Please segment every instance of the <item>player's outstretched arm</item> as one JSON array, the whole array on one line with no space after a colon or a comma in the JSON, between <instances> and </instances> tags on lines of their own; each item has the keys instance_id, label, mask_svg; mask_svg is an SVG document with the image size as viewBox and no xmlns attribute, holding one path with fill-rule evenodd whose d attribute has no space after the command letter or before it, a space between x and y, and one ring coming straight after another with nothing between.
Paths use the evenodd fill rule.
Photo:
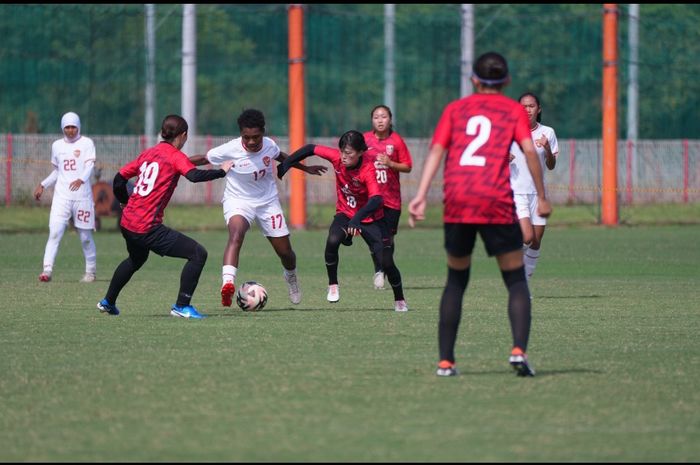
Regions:
<instances>
[{"instance_id":1,"label":"player's outstretched arm","mask_svg":"<svg viewBox=\"0 0 700 465\"><path fill-rule=\"evenodd\" d=\"M194 155L189 157L190 162L192 162L195 166L199 166L206 165L210 163L209 161L206 157L206 155Z\"/></svg>"},{"instance_id":2,"label":"player's outstretched arm","mask_svg":"<svg viewBox=\"0 0 700 465\"><path fill-rule=\"evenodd\" d=\"M308 174L320 176L327 171L327 167L322 165L309 165L309 166L296 162L292 167L303 171ZM290 157L289 155L281 151L277 158L277 160L280 164ZM279 171L278 174L279 177Z\"/></svg>"},{"instance_id":3,"label":"player's outstretched arm","mask_svg":"<svg viewBox=\"0 0 700 465\"><path fill-rule=\"evenodd\" d=\"M279 179L282 179L284 175L291 167L298 163L302 160L314 154L315 144L307 144L296 151L284 159L282 163L278 165L278 171L277 175Z\"/></svg>"},{"instance_id":4,"label":"player's outstretched arm","mask_svg":"<svg viewBox=\"0 0 700 465\"><path fill-rule=\"evenodd\" d=\"M202 170L194 168L187 172L185 176L189 181L194 183L210 181L216 179L224 177L234 164L233 160L227 160L221 164L219 169L214 169Z\"/></svg>"}]
</instances>

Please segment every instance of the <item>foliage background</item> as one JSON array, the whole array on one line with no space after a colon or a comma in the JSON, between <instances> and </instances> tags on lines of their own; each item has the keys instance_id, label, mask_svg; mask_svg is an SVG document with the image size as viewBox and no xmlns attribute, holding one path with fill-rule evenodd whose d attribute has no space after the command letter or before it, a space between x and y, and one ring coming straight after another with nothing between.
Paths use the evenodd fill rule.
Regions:
<instances>
[{"instance_id":1,"label":"foliage background","mask_svg":"<svg viewBox=\"0 0 700 465\"><path fill-rule=\"evenodd\" d=\"M136 4L7 4L0 6L0 30L4 43L0 51L0 132L25 133L57 133L61 114L72 109L81 115L86 134L140 134L144 132L145 22L144 6ZM551 121L562 138L599 138L601 133L602 53L602 4L475 4L475 56L492 49L508 57L514 82L505 92L513 98L530 89L541 96L545 121ZM197 134L227 135L235 131L235 117L245 107L260 107L268 117L268 132L273 135L288 134L287 77L287 4L197 5ZM367 128L369 110L384 99L383 4L314 4L305 6L307 119L307 134L313 137L332 137L350 128ZM639 137L645 139L700 138L700 128L696 114L700 67L700 5L640 4ZM429 137L445 103L459 97L460 35L460 4L397 4L396 9L396 102L394 110L397 130L407 137ZM157 4L156 9L156 127L164 114L181 112L182 4ZM619 5L619 70L620 136L625 136L626 110L628 5Z\"/></svg>"}]
</instances>

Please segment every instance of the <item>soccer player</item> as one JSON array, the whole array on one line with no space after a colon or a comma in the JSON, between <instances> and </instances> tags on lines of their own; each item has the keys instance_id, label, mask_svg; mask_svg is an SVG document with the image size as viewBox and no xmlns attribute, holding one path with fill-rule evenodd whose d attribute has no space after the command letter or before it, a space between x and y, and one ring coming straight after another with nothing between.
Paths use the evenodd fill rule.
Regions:
<instances>
[{"instance_id":1,"label":"soccer player","mask_svg":"<svg viewBox=\"0 0 700 465\"><path fill-rule=\"evenodd\" d=\"M537 190L539 216L547 218L551 212L551 206L545 195L542 170L534 148L524 107L500 92L510 81L506 59L498 53L489 52L480 56L475 62L471 79L477 93L451 102L445 107L435 131L416 195L409 204L409 226L425 218L426 200L430 185L446 152L443 176L445 246L448 269L447 282L440 302L438 340L440 360L436 374L440 376L456 376L454 347L462 313L462 300L469 281L471 258L477 232L482 237L488 256L495 256L508 292L508 312L513 340L509 362L519 376L535 376L526 354L531 322L531 302L523 264L522 233L517 221L509 175L509 149L512 141L517 142L523 150Z\"/></svg>"},{"instance_id":2,"label":"soccer player","mask_svg":"<svg viewBox=\"0 0 700 465\"><path fill-rule=\"evenodd\" d=\"M53 141L51 159L53 167L51 174L39 183L34 192L35 200L40 199L46 187L55 186L49 221L49 237L45 247L42 272L38 279L43 282L51 282L54 263L62 237L71 218L78 234L85 259L85 273L80 282L87 283L94 282L96 278L96 248L92 233L95 228L95 216L92 189L89 181L95 165L96 153L93 141L80 133L80 117L72 111L62 115L61 124L63 138Z\"/></svg>"},{"instance_id":3,"label":"soccer player","mask_svg":"<svg viewBox=\"0 0 700 465\"><path fill-rule=\"evenodd\" d=\"M365 153L373 161L377 181L381 188L384 201L384 218L388 225L391 236L391 247L393 252L395 244L394 239L397 233L401 211L400 173L409 173L412 169L412 160L411 155L402 137L393 128L392 113L389 107L385 105L378 105L371 110L372 130L364 133L364 137L369 150ZM373 282L375 289L384 289L385 276L380 263L380 258L371 252L375 272Z\"/></svg>"},{"instance_id":4,"label":"soccer player","mask_svg":"<svg viewBox=\"0 0 700 465\"><path fill-rule=\"evenodd\" d=\"M96 305L100 312L118 316L120 312L116 305L117 296L134 274L146 261L151 250L159 255L188 259L181 272L179 291L176 302L172 307L170 314L176 317L199 319L204 318L190 303L208 255L206 249L193 239L162 224L164 212L182 175L192 182L204 182L224 177L232 166L231 162L221 163L221 169L198 170L180 150L187 140L188 123L180 115L167 115L162 123L161 132L162 141L141 153L138 157L121 168L114 178L114 194L124 206L120 224L122 234L126 242L128 257L118 265L111 280L106 296ZM133 192L129 197L127 190L128 179L138 176Z\"/></svg>"},{"instance_id":5,"label":"soccer player","mask_svg":"<svg viewBox=\"0 0 700 465\"><path fill-rule=\"evenodd\" d=\"M537 214L538 199L535 184L528 170L524 155L516 143L511 146L510 163L510 174L511 186L513 190L517 216L519 220L523 236L524 264L528 284L534 272L540 253L541 244L547 220ZM535 94L527 92L520 96L519 101L525 108L527 113L533 142L543 170L545 165L550 171L554 169L559 151L557 138L554 129L540 123L542 111L539 98Z\"/></svg>"},{"instance_id":6,"label":"soccer player","mask_svg":"<svg viewBox=\"0 0 700 465\"><path fill-rule=\"evenodd\" d=\"M278 167L278 177L282 177L291 166L309 156L316 155L331 162L336 174L336 189L337 195L336 214L328 232L325 249L325 260L329 284L327 299L332 304L340 300L338 276L339 248L343 240L356 235L362 235L375 255L381 258L381 267L386 273L394 294L394 311L399 312L409 311L404 297L400 273L393 260L393 250L391 246L391 235L384 219L383 198L381 189L377 181L373 163L365 154L368 149L362 133L352 130L342 135L339 140L339 150L325 146L308 144L293 153Z\"/></svg>"},{"instance_id":7,"label":"soccer player","mask_svg":"<svg viewBox=\"0 0 700 465\"><path fill-rule=\"evenodd\" d=\"M230 160L235 164L226 177L226 185L222 201L224 218L228 228L229 235L223 258L221 300L223 306L230 306L235 292L235 279L238 271L240 251L246 234L255 220L280 259L283 267L283 275L288 287L289 297L292 304L299 304L302 296L298 281L296 266L296 255L291 246L290 235L279 199L275 177L273 159L280 163L287 158L287 154L283 153L272 139L264 135L266 123L263 113L256 109L247 109L240 114L237 121L241 136L224 144L213 148L204 155L196 155L189 158L196 165L212 164L217 165ZM326 167L300 165L296 167L310 174L319 175L326 171Z\"/></svg>"}]
</instances>

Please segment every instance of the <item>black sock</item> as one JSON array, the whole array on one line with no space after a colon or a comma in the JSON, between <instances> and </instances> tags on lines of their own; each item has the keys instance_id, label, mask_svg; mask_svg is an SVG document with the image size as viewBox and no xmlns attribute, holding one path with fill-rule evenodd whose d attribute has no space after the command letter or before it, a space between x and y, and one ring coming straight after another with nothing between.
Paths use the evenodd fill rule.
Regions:
<instances>
[{"instance_id":1,"label":"black sock","mask_svg":"<svg viewBox=\"0 0 700 465\"><path fill-rule=\"evenodd\" d=\"M509 293L508 306L508 313L511 326L514 347L517 346L526 352L529 337L531 322L531 306L530 295L525 275L525 270L524 266L515 270L507 271L501 271L502 276Z\"/></svg>"},{"instance_id":2,"label":"black sock","mask_svg":"<svg viewBox=\"0 0 700 465\"><path fill-rule=\"evenodd\" d=\"M448 267L448 273L447 282L441 299L439 313L438 340L440 360L447 360L451 362L455 362L454 348L461 318L463 297L469 281L470 271L470 266L464 270L455 270Z\"/></svg>"}]
</instances>

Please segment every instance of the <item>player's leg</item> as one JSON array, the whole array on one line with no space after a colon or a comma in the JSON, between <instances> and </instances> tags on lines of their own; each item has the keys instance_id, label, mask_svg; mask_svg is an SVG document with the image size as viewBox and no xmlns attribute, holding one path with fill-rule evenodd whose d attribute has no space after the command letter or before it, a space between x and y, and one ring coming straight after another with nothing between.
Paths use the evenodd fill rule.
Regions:
<instances>
[{"instance_id":1,"label":"player's leg","mask_svg":"<svg viewBox=\"0 0 700 465\"><path fill-rule=\"evenodd\" d=\"M39 277L39 281L47 282L51 280L53 268L60 243L72 213L70 201L62 199L54 195L50 212L49 225L49 236L45 248L45 252L43 260L43 270Z\"/></svg>"},{"instance_id":2,"label":"player's leg","mask_svg":"<svg viewBox=\"0 0 700 465\"><path fill-rule=\"evenodd\" d=\"M85 274L80 282L94 282L96 277L96 248L92 232L96 227L94 209L94 203L91 198L78 202L74 202L73 209L73 223L77 230L83 252L85 259Z\"/></svg>"},{"instance_id":3,"label":"player's leg","mask_svg":"<svg viewBox=\"0 0 700 465\"><path fill-rule=\"evenodd\" d=\"M370 252L370 256L373 263L374 272L373 277L373 282L374 288L379 290L384 288L384 272L382 269L382 260L381 255L378 256L373 247L363 234L363 238L368 247Z\"/></svg>"},{"instance_id":4,"label":"player's leg","mask_svg":"<svg viewBox=\"0 0 700 465\"><path fill-rule=\"evenodd\" d=\"M122 234L125 239L128 253L128 257L119 264L115 270L111 279L105 298L97 304L100 311L114 315L118 315L119 311L116 306L116 302L119 295L124 286L129 282L134 273L140 269L147 260L149 253L149 249L143 242L144 235L132 233L122 228Z\"/></svg>"},{"instance_id":5,"label":"player's leg","mask_svg":"<svg viewBox=\"0 0 700 465\"><path fill-rule=\"evenodd\" d=\"M240 252L246 234L255 218L255 210L249 205L237 199L225 199L223 205L224 216L227 226L229 234L224 253L222 271L221 301L223 306L231 306L234 293L235 293L235 280L238 269Z\"/></svg>"},{"instance_id":6,"label":"player's leg","mask_svg":"<svg viewBox=\"0 0 700 465\"><path fill-rule=\"evenodd\" d=\"M531 201L530 207L533 229L533 238L532 242L524 254L524 262L526 275L528 282L534 273L540 254L541 243L547 221L547 219L539 216L537 213L538 202L537 204L537 196L533 194Z\"/></svg>"},{"instance_id":7,"label":"player's leg","mask_svg":"<svg viewBox=\"0 0 700 465\"><path fill-rule=\"evenodd\" d=\"M208 257L208 252L203 246L193 239L177 231L162 225L149 238L149 248L159 255L186 259L187 261L182 269L178 294L176 302L171 312L175 316L190 318L197 318L202 317L191 304L191 300Z\"/></svg>"},{"instance_id":8,"label":"player's leg","mask_svg":"<svg viewBox=\"0 0 700 465\"><path fill-rule=\"evenodd\" d=\"M336 214L331 225L330 224L324 252L324 256L329 285L328 289L327 300L333 303L339 301L339 282L338 278L339 250L341 242L346 236L346 229L349 222L349 218L342 214Z\"/></svg>"},{"instance_id":9,"label":"player's leg","mask_svg":"<svg viewBox=\"0 0 700 465\"><path fill-rule=\"evenodd\" d=\"M392 239L387 225L384 219L381 219L363 227L362 234L363 238L370 244L376 255L382 257L381 265L384 273L386 273L394 295L394 310L401 313L409 310L404 297L400 271L394 262L391 244Z\"/></svg>"},{"instance_id":10,"label":"player's leg","mask_svg":"<svg viewBox=\"0 0 700 465\"><path fill-rule=\"evenodd\" d=\"M288 287L288 294L292 304L299 304L302 296L298 281L296 266L296 255L292 248L289 233L282 208L278 200L276 200L264 206L258 207L257 211L256 220L262 231L269 241L279 258L283 267L283 275Z\"/></svg>"},{"instance_id":11,"label":"player's leg","mask_svg":"<svg viewBox=\"0 0 700 465\"><path fill-rule=\"evenodd\" d=\"M468 286L470 275L471 255L475 243L476 233L476 227L464 224L446 223L444 227L444 244L447 254L447 281L440 302L438 332L438 341L440 361L437 372L438 376L452 376L457 374L455 366L456 359L454 349L461 319L463 298Z\"/></svg>"},{"instance_id":12,"label":"player's leg","mask_svg":"<svg viewBox=\"0 0 700 465\"><path fill-rule=\"evenodd\" d=\"M535 373L528 364L526 352L528 344L531 324L531 301L523 263L522 238L522 232L518 224L511 225L487 225L479 229L488 255L496 257L504 283L508 291L508 314L512 333L513 347L511 352L510 363L520 376L531 376Z\"/></svg>"}]
</instances>

